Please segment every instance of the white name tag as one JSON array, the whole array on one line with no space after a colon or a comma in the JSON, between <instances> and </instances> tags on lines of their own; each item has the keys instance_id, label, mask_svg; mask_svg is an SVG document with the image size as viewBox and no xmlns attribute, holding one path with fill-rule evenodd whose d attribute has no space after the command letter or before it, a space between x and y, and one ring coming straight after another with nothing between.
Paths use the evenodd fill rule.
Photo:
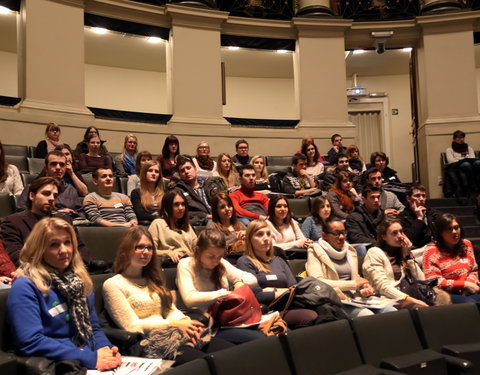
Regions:
<instances>
[{"instance_id":1,"label":"white name tag","mask_svg":"<svg viewBox=\"0 0 480 375\"><path fill-rule=\"evenodd\" d=\"M48 311L51 316L54 317L66 311L67 311L67 307L66 303L65 303L58 305L52 308Z\"/></svg>"},{"instance_id":2,"label":"white name tag","mask_svg":"<svg viewBox=\"0 0 480 375\"><path fill-rule=\"evenodd\" d=\"M468 264L469 262L470 261L466 258L461 258L460 261L462 263Z\"/></svg>"},{"instance_id":3,"label":"white name tag","mask_svg":"<svg viewBox=\"0 0 480 375\"><path fill-rule=\"evenodd\" d=\"M271 281L278 280L278 279L276 274L269 274L267 275L266 276L266 280Z\"/></svg>"},{"instance_id":4,"label":"white name tag","mask_svg":"<svg viewBox=\"0 0 480 375\"><path fill-rule=\"evenodd\" d=\"M123 207L123 204L119 202L120 203L116 203L114 206L114 208L119 208Z\"/></svg>"}]
</instances>

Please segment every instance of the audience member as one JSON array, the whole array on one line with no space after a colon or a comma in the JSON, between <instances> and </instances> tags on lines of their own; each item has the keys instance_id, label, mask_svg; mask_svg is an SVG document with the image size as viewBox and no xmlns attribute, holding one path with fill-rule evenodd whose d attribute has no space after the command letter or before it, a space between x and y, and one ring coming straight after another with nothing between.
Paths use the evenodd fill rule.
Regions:
<instances>
[{"instance_id":1,"label":"audience member","mask_svg":"<svg viewBox=\"0 0 480 375\"><path fill-rule=\"evenodd\" d=\"M83 140L77 144L77 145L74 152L74 157L77 161L79 159L79 155L83 153L85 154L88 153L88 140L90 136L95 135L99 137L100 139L100 135L98 129L95 127L91 126L86 129L86 130L84 134ZM107 148L105 146L106 141L104 139L101 143L100 149L99 151L100 155L109 155Z\"/></svg>"},{"instance_id":2,"label":"audience member","mask_svg":"<svg viewBox=\"0 0 480 375\"><path fill-rule=\"evenodd\" d=\"M414 184L407 190L406 197L408 204L399 216L405 234L412 243L412 249L419 249L433 241L435 230L435 221L440 214L437 210L426 206L426 190L424 186L418 184Z\"/></svg>"},{"instance_id":3,"label":"audience member","mask_svg":"<svg viewBox=\"0 0 480 375\"><path fill-rule=\"evenodd\" d=\"M384 211L386 215L395 217L399 215L403 211L405 207L400 201L395 194L382 188L382 174L380 170L375 167L370 167L365 173L365 178L367 183L379 188L381 192L380 197L380 206Z\"/></svg>"},{"instance_id":4,"label":"audience member","mask_svg":"<svg viewBox=\"0 0 480 375\"><path fill-rule=\"evenodd\" d=\"M54 150L56 146L62 145L64 143L60 139L60 133L61 135L60 127L55 122L51 122L47 124L45 132L45 139L39 142L35 148L34 157L37 158L42 158L42 159L46 157L48 153Z\"/></svg>"},{"instance_id":5,"label":"audience member","mask_svg":"<svg viewBox=\"0 0 480 375\"><path fill-rule=\"evenodd\" d=\"M160 218L153 221L149 227L149 231L152 235L155 247L158 255L167 255L174 263L178 263L181 258L185 256L191 256L195 247L197 236L189 222L188 208L186 199L182 191L174 189L165 193L162 200L161 207Z\"/></svg>"},{"instance_id":6,"label":"audience member","mask_svg":"<svg viewBox=\"0 0 480 375\"><path fill-rule=\"evenodd\" d=\"M268 204L268 197L264 194L255 191L255 171L253 166L249 164L240 167L240 181L241 185L240 189L230 194L234 207L239 219L243 224L248 225L251 220L256 219L267 220Z\"/></svg>"},{"instance_id":7,"label":"audience member","mask_svg":"<svg viewBox=\"0 0 480 375\"><path fill-rule=\"evenodd\" d=\"M79 195L85 193L84 188L80 185L77 187L70 182L76 182L66 178L66 156L60 151L54 151L49 152L45 160L45 173L41 173L38 178L41 176L56 178L62 181L65 189L58 196L56 202L56 210L65 214L71 215L73 217L81 216L80 212L81 208ZM21 195L17 201L17 209L24 210L28 208L28 204L29 190L30 186L26 186Z\"/></svg>"},{"instance_id":8,"label":"audience member","mask_svg":"<svg viewBox=\"0 0 480 375\"><path fill-rule=\"evenodd\" d=\"M128 134L125 136L122 154L117 156L114 161L115 174L120 177L127 177L135 174L136 160L136 155L138 151L138 141L137 137L133 134Z\"/></svg>"},{"instance_id":9,"label":"audience member","mask_svg":"<svg viewBox=\"0 0 480 375\"><path fill-rule=\"evenodd\" d=\"M349 243L353 244L360 244L363 246L353 246L356 248L358 255L364 256L366 252L366 247L373 245L375 243L377 235L376 229L377 225L383 221L385 216L383 211L380 207L380 189L369 184L364 187L362 191L362 199L364 204L356 207L354 211L348 216L346 220L347 238Z\"/></svg>"},{"instance_id":10,"label":"audience member","mask_svg":"<svg viewBox=\"0 0 480 375\"><path fill-rule=\"evenodd\" d=\"M229 154L223 153L218 155L217 171L213 173L212 181L217 185L217 190L222 192L226 192L230 189L234 187L239 185L239 181L237 169L233 165L232 159Z\"/></svg>"},{"instance_id":11,"label":"audience member","mask_svg":"<svg viewBox=\"0 0 480 375\"><path fill-rule=\"evenodd\" d=\"M255 190L262 193L267 194L271 192L271 188L267 168L265 164L265 157L258 155L256 155L251 158L251 164L254 168L255 172Z\"/></svg>"},{"instance_id":12,"label":"audience member","mask_svg":"<svg viewBox=\"0 0 480 375\"><path fill-rule=\"evenodd\" d=\"M56 206L56 202L63 189L63 185L58 179L51 177L42 177L33 181L29 187L28 200L28 208L21 212L15 213L4 218L0 225L0 237L9 256L13 263L17 266L19 265L19 254L33 228L39 220L45 217L57 216L72 225L72 218L66 215L62 215L54 212ZM83 244L79 240L79 251L86 265L90 264L90 254Z\"/></svg>"},{"instance_id":13,"label":"audience member","mask_svg":"<svg viewBox=\"0 0 480 375\"><path fill-rule=\"evenodd\" d=\"M428 305L423 301L412 297L400 290L400 283L407 276L414 280L424 280L425 278L421 269L414 260L410 252L412 243L404 233L400 220L388 217L377 226L377 241L376 246L369 249L365 257L363 264L363 273L373 286L376 292L387 297L398 301L397 308L406 308L427 307Z\"/></svg>"},{"instance_id":14,"label":"audience member","mask_svg":"<svg viewBox=\"0 0 480 375\"><path fill-rule=\"evenodd\" d=\"M235 253L243 253L245 250L245 225L238 221L231 198L226 193L222 192L214 195L211 202L212 206L212 222L207 225L207 228L214 227L226 235L226 254Z\"/></svg>"},{"instance_id":15,"label":"audience member","mask_svg":"<svg viewBox=\"0 0 480 375\"><path fill-rule=\"evenodd\" d=\"M318 241L322 236L322 227L326 219L328 219L331 215L331 206L329 200L325 197L315 197L312 203L310 214L304 221L302 225L301 229L305 237L313 241Z\"/></svg>"},{"instance_id":16,"label":"audience member","mask_svg":"<svg viewBox=\"0 0 480 375\"><path fill-rule=\"evenodd\" d=\"M140 188L140 174L142 166L148 161L152 160L152 154L148 151L142 151L137 154L136 158L135 169L135 174L129 176L127 183L127 196L131 196L132 191L135 189Z\"/></svg>"},{"instance_id":17,"label":"audience member","mask_svg":"<svg viewBox=\"0 0 480 375\"><path fill-rule=\"evenodd\" d=\"M343 146L342 141L343 141L342 136L338 134L334 134L331 138L332 148L328 151L327 156L327 161L331 163L329 164L333 164L336 162L338 153L339 154L344 154L347 148Z\"/></svg>"},{"instance_id":18,"label":"audience member","mask_svg":"<svg viewBox=\"0 0 480 375\"><path fill-rule=\"evenodd\" d=\"M342 171L348 172L350 175L352 183L354 188L356 188L358 183L359 178L353 173L349 171L349 165L347 156L342 153L336 154L336 158L333 162L334 165L332 167L328 167L326 171L319 178L323 180L321 187L323 191L329 191L332 185L334 184L338 174Z\"/></svg>"},{"instance_id":19,"label":"audience member","mask_svg":"<svg viewBox=\"0 0 480 375\"><path fill-rule=\"evenodd\" d=\"M215 337L200 350L195 348L195 344L206 327L198 321L192 320L178 309L174 304L172 292L167 289L158 262L158 258L153 254L155 250L152 237L145 227L140 226L129 229L123 237L119 247L113 268L116 275L103 283L103 291L106 308L117 326L130 332L142 333L148 342L148 346L163 349L165 353L161 358L168 359L166 354L175 351L172 357L168 357L175 360L174 366L196 359L204 357L207 353L233 345ZM180 333L186 342L179 340L175 348L167 348L166 342L159 342L154 330L160 330Z\"/></svg>"},{"instance_id":20,"label":"audience member","mask_svg":"<svg viewBox=\"0 0 480 375\"><path fill-rule=\"evenodd\" d=\"M202 142L198 144L197 149L196 156L192 159L197 171L197 175L203 178L208 178L213 176L213 174L217 169L217 162L213 160L210 156L210 147L207 142Z\"/></svg>"},{"instance_id":21,"label":"audience member","mask_svg":"<svg viewBox=\"0 0 480 375\"><path fill-rule=\"evenodd\" d=\"M313 137L309 136L305 136L302 140L300 149L294 153L303 153L303 154L308 156L305 149L310 145L315 144L314 141ZM315 146L316 150L317 148L317 159L320 163L324 164L328 164L329 163L325 160L324 160L316 145Z\"/></svg>"},{"instance_id":22,"label":"audience member","mask_svg":"<svg viewBox=\"0 0 480 375\"><path fill-rule=\"evenodd\" d=\"M10 195L17 195L22 193L24 187L21 178L18 168L12 164L8 164L5 159L5 155L2 143L0 141L0 193L7 193Z\"/></svg>"},{"instance_id":23,"label":"audience member","mask_svg":"<svg viewBox=\"0 0 480 375\"><path fill-rule=\"evenodd\" d=\"M382 173L383 182L386 183L397 182L397 183L401 182L397 175L397 172L388 166L389 162L389 159L384 152L372 152L370 159L370 165L366 168L375 167Z\"/></svg>"},{"instance_id":24,"label":"audience member","mask_svg":"<svg viewBox=\"0 0 480 375\"><path fill-rule=\"evenodd\" d=\"M355 145L351 145L346 149L345 154L348 159L350 170L356 175L360 175L366 170L366 166L363 160L360 155L358 147Z\"/></svg>"},{"instance_id":25,"label":"audience member","mask_svg":"<svg viewBox=\"0 0 480 375\"><path fill-rule=\"evenodd\" d=\"M240 166L249 164L250 158L248 154L249 154L249 145L247 141L243 139L239 139L235 144L236 149L236 153L232 159L234 165L240 173L239 166L240 168Z\"/></svg>"},{"instance_id":26,"label":"audience member","mask_svg":"<svg viewBox=\"0 0 480 375\"><path fill-rule=\"evenodd\" d=\"M327 195L327 197L331 205L332 215L343 220L347 218L350 213L354 210L355 206L359 205L361 201L360 197L353 186L350 173L345 171L340 171L337 175L335 182Z\"/></svg>"},{"instance_id":27,"label":"audience member","mask_svg":"<svg viewBox=\"0 0 480 375\"><path fill-rule=\"evenodd\" d=\"M92 173L93 181L97 188L97 192L92 192L85 197L83 203L84 210L88 219L96 225L109 227L120 226L129 227L137 225L137 219L133 210L130 199L125 195L117 192L113 192L113 188L114 178L112 170L108 168L99 168Z\"/></svg>"},{"instance_id":28,"label":"audience member","mask_svg":"<svg viewBox=\"0 0 480 375\"><path fill-rule=\"evenodd\" d=\"M121 364L121 357L117 347L112 346L101 329L95 310L93 288L92 282L79 255L76 237L72 226L63 220L56 218L42 219L34 228L20 254L23 276L17 279L11 288L7 304L7 309L16 347L19 353L24 356L44 357L56 361L74 360L79 361L81 366L89 369L106 370L113 369Z\"/></svg>"},{"instance_id":29,"label":"audience member","mask_svg":"<svg viewBox=\"0 0 480 375\"><path fill-rule=\"evenodd\" d=\"M425 252L423 260L423 268L426 279L438 279L438 286L446 291L450 294L452 303L476 302L480 302L480 291L478 269L475 259L472 245L470 241L464 239L464 230L457 218L451 214L442 214L435 222L435 243L427 246Z\"/></svg>"},{"instance_id":30,"label":"audience member","mask_svg":"<svg viewBox=\"0 0 480 375\"><path fill-rule=\"evenodd\" d=\"M163 178L169 180L172 178L173 174L176 164L176 159L180 152L179 141L177 137L172 134L165 139L161 154L157 157L157 161L160 163L162 170L162 174Z\"/></svg>"},{"instance_id":31,"label":"audience member","mask_svg":"<svg viewBox=\"0 0 480 375\"><path fill-rule=\"evenodd\" d=\"M12 262L5 249L2 242L0 240L0 289L6 289L10 288L13 281L17 276L17 269L14 263Z\"/></svg>"},{"instance_id":32,"label":"audience member","mask_svg":"<svg viewBox=\"0 0 480 375\"><path fill-rule=\"evenodd\" d=\"M138 220L150 222L158 218L160 210L161 201L164 194L164 190L163 181L159 164L156 160L149 160L143 164L140 174L140 187L132 191L131 200L135 214Z\"/></svg>"},{"instance_id":33,"label":"audience member","mask_svg":"<svg viewBox=\"0 0 480 375\"><path fill-rule=\"evenodd\" d=\"M246 248L245 255L239 258L237 265L238 268L252 274L256 277L258 284L252 287L257 299L260 303L268 306L273 300L281 295L297 283L295 277L286 262L281 258L274 255L272 236L269 226L265 221L257 220L253 220L247 228L246 239ZM315 311L307 309L288 309L282 316L289 328L298 328L312 325L319 316Z\"/></svg>"},{"instance_id":34,"label":"audience member","mask_svg":"<svg viewBox=\"0 0 480 375\"><path fill-rule=\"evenodd\" d=\"M65 144L55 148L55 151L61 151L66 159L66 172L64 176L65 181L69 184L74 185L78 192L80 196L84 196L88 194L88 189L86 184L79 170L78 169L76 161L73 157L72 151L69 145ZM45 171L42 171L39 176L45 176Z\"/></svg>"},{"instance_id":35,"label":"audience member","mask_svg":"<svg viewBox=\"0 0 480 375\"><path fill-rule=\"evenodd\" d=\"M87 144L88 152L79 155L79 169L82 174L90 173L99 168L107 168L112 169L111 158L107 155L101 155L100 153L101 139L96 135L94 134L89 136Z\"/></svg>"},{"instance_id":36,"label":"audience member","mask_svg":"<svg viewBox=\"0 0 480 375\"><path fill-rule=\"evenodd\" d=\"M181 155L177 157L177 167L180 179L175 185L176 188L182 191L186 199L189 209L189 219L192 225L196 226L201 225L206 225L211 218L211 208L210 204L211 198L217 191L217 186L208 178L205 179L197 175L197 171L191 157L187 155Z\"/></svg>"},{"instance_id":37,"label":"audience member","mask_svg":"<svg viewBox=\"0 0 480 375\"><path fill-rule=\"evenodd\" d=\"M465 143L466 134L462 131L458 130L453 133L453 140L450 147L446 149L447 167L447 172L452 180L453 184L461 187L465 196L472 196L480 192L480 159L476 158L475 153L472 147Z\"/></svg>"},{"instance_id":38,"label":"audience member","mask_svg":"<svg viewBox=\"0 0 480 375\"><path fill-rule=\"evenodd\" d=\"M307 166L306 170L307 174L311 176L313 179L317 179L324 171L324 165L321 161L321 156L318 151L317 146L313 143L309 143L311 144L306 144L302 145L301 153L307 157Z\"/></svg>"},{"instance_id":39,"label":"audience member","mask_svg":"<svg viewBox=\"0 0 480 375\"><path fill-rule=\"evenodd\" d=\"M200 233L193 256L181 259L177 268L177 277L176 281L181 298L187 307L196 309L205 312L212 303L228 295L231 284L234 289L243 285L244 283L253 286L257 284L256 278L249 273L240 270L224 259L226 245L225 234L215 229L209 228ZM264 337L264 334L253 327L249 328L220 328L216 336L236 344Z\"/></svg>"},{"instance_id":40,"label":"audience member","mask_svg":"<svg viewBox=\"0 0 480 375\"><path fill-rule=\"evenodd\" d=\"M313 179L309 176L306 170L307 166L307 157L302 154L295 154L292 158L292 167L293 171L292 175L286 175L283 179L284 193L289 194L295 195L295 197L308 196L313 196L321 194L321 190L317 188L315 183Z\"/></svg>"},{"instance_id":41,"label":"audience member","mask_svg":"<svg viewBox=\"0 0 480 375\"><path fill-rule=\"evenodd\" d=\"M358 258L355 249L346 242L346 234L345 227L342 221L333 217L326 220L323 229L322 238L309 249L307 262L305 266L308 276L314 277L336 289L338 295L341 300L345 300L370 297L374 292L373 288L367 280L359 276L358 269ZM392 307L387 307L380 309L371 309L347 305L342 307L350 318L372 315L375 313L382 313L397 310Z\"/></svg>"},{"instance_id":42,"label":"audience member","mask_svg":"<svg viewBox=\"0 0 480 375\"><path fill-rule=\"evenodd\" d=\"M297 222L293 218L287 201L283 196L275 195L270 198L268 212L268 218L267 223L271 231L271 234L273 245L279 247L284 250L295 249L307 249L312 244L312 240L305 238Z\"/></svg>"}]
</instances>

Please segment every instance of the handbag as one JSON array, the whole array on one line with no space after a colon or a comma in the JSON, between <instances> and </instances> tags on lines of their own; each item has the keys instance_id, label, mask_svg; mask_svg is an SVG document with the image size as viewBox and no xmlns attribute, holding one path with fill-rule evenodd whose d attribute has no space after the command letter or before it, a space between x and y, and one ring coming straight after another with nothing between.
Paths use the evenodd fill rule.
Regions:
<instances>
[{"instance_id":1,"label":"handbag","mask_svg":"<svg viewBox=\"0 0 480 375\"><path fill-rule=\"evenodd\" d=\"M437 279L427 280L416 280L413 278L409 269L405 267L405 277L401 281L399 287L401 291L416 299L420 300L426 303L430 306L433 306L435 303L437 298L437 294L434 288L437 285L438 281Z\"/></svg>"},{"instance_id":2,"label":"handbag","mask_svg":"<svg viewBox=\"0 0 480 375\"><path fill-rule=\"evenodd\" d=\"M238 326L246 324L256 324L260 322L262 315L260 305L248 284L245 284L238 288L237 288L224 298L217 299L209 308L208 311L215 321L219 322L220 326Z\"/></svg>"}]
</instances>

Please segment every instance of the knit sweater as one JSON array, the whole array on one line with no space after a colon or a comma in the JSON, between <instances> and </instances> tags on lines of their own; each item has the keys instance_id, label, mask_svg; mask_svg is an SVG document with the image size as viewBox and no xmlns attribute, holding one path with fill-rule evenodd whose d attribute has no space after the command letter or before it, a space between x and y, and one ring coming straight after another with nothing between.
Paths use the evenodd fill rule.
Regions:
<instances>
[{"instance_id":1,"label":"knit sweater","mask_svg":"<svg viewBox=\"0 0 480 375\"><path fill-rule=\"evenodd\" d=\"M167 325L173 320L188 319L173 303L172 308L167 316L163 317L161 313L161 300L157 293L150 295L144 278L136 279L127 278L120 274L118 274L104 282L103 287L103 292L105 303L105 307L112 318L119 327L130 332L137 332L144 333L152 329Z\"/></svg>"},{"instance_id":2,"label":"knit sweater","mask_svg":"<svg viewBox=\"0 0 480 375\"><path fill-rule=\"evenodd\" d=\"M250 273L240 270L224 259L221 259L221 263L225 268L225 272L221 279L221 287L220 289L214 284L210 278L212 271L203 267L198 271L195 266L195 260L191 257L180 259L177 268L177 277L176 282L182 299L186 306L192 308L197 308L201 310L206 311L211 304L220 297L224 297L228 294L229 284L233 285L238 282L242 282L254 287L257 283L256 278Z\"/></svg>"},{"instance_id":3,"label":"knit sweater","mask_svg":"<svg viewBox=\"0 0 480 375\"><path fill-rule=\"evenodd\" d=\"M247 189L242 186L240 189L234 192L229 195L232 201L235 210L237 215L246 217L252 219L258 219L260 215L257 213L252 212L245 209L243 207L248 204L259 204L265 206L265 212L268 212L268 205L269 199L265 194L259 193L252 190Z\"/></svg>"},{"instance_id":4,"label":"knit sweater","mask_svg":"<svg viewBox=\"0 0 480 375\"><path fill-rule=\"evenodd\" d=\"M438 286L449 291L461 292L465 285L465 280L476 284L479 282L478 273L478 267L474 255L473 248L471 242L467 240L463 240L467 247L467 251L465 257L447 255L442 253L435 243L427 246L423 258L423 267L426 279L438 279Z\"/></svg>"},{"instance_id":5,"label":"knit sweater","mask_svg":"<svg viewBox=\"0 0 480 375\"><path fill-rule=\"evenodd\" d=\"M303 221L301 229L305 237L311 239L312 241L316 241L320 239L322 236L322 227L320 224L316 224L315 219L311 216L309 216Z\"/></svg>"},{"instance_id":6,"label":"knit sweater","mask_svg":"<svg viewBox=\"0 0 480 375\"><path fill-rule=\"evenodd\" d=\"M266 224L268 224L272 234L272 240L274 245L283 249L286 250L293 248L302 248L303 242L305 241L305 237L303 233L300 229L297 222L292 219L288 225L282 225L278 230L269 219Z\"/></svg>"},{"instance_id":7,"label":"knit sweater","mask_svg":"<svg viewBox=\"0 0 480 375\"><path fill-rule=\"evenodd\" d=\"M15 165L9 164L7 168L6 176L7 176L6 180L0 183L0 192L4 193L8 193L11 195L16 195L21 194L24 188L18 168Z\"/></svg>"},{"instance_id":8,"label":"knit sweater","mask_svg":"<svg viewBox=\"0 0 480 375\"><path fill-rule=\"evenodd\" d=\"M88 219L99 226L102 220L106 220L114 223L123 224L137 219L132 207L131 201L126 195L115 192L108 196L104 196L94 192L86 196L83 202L83 207Z\"/></svg>"},{"instance_id":9,"label":"knit sweater","mask_svg":"<svg viewBox=\"0 0 480 375\"><path fill-rule=\"evenodd\" d=\"M100 328L94 305L94 297L93 292L87 299L88 306L90 313L90 322L93 332L93 336L83 348L77 347L72 340L75 333L70 317L68 307L54 289L50 290L48 296L44 296L31 280L21 277L13 283L7 303L9 318L12 325L16 346L22 355L45 357L54 361L73 360L79 360L82 366L91 369L95 368L97 360L97 349L107 346L112 346ZM66 306L64 311L59 307Z\"/></svg>"},{"instance_id":10,"label":"knit sweater","mask_svg":"<svg viewBox=\"0 0 480 375\"><path fill-rule=\"evenodd\" d=\"M156 219L151 224L148 229L154 240L154 244L158 254L165 254L173 250L183 250L188 256L192 255L197 239L197 235L190 225L188 232L182 230L176 231L172 230L164 219Z\"/></svg>"}]
</instances>

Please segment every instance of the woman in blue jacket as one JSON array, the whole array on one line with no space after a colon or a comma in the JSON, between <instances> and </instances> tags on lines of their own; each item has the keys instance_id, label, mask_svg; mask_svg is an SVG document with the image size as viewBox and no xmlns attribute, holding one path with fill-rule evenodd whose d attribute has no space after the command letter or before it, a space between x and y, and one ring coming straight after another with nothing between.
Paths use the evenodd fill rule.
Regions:
<instances>
[{"instance_id":1,"label":"woman in blue jacket","mask_svg":"<svg viewBox=\"0 0 480 375\"><path fill-rule=\"evenodd\" d=\"M20 253L20 262L24 275L13 283L7 303L9 317L12 324L16 347L22 355L45 357L55 361L78 360L82 366L90 369L105 370L114 368L121 364L121 358L117 347L112 346L100 328L94 307L94 299L92 283L78 252L77 241L73 228L64 220L57 218L46 218L36 224Z\"/></svg>"}]
</instances>

